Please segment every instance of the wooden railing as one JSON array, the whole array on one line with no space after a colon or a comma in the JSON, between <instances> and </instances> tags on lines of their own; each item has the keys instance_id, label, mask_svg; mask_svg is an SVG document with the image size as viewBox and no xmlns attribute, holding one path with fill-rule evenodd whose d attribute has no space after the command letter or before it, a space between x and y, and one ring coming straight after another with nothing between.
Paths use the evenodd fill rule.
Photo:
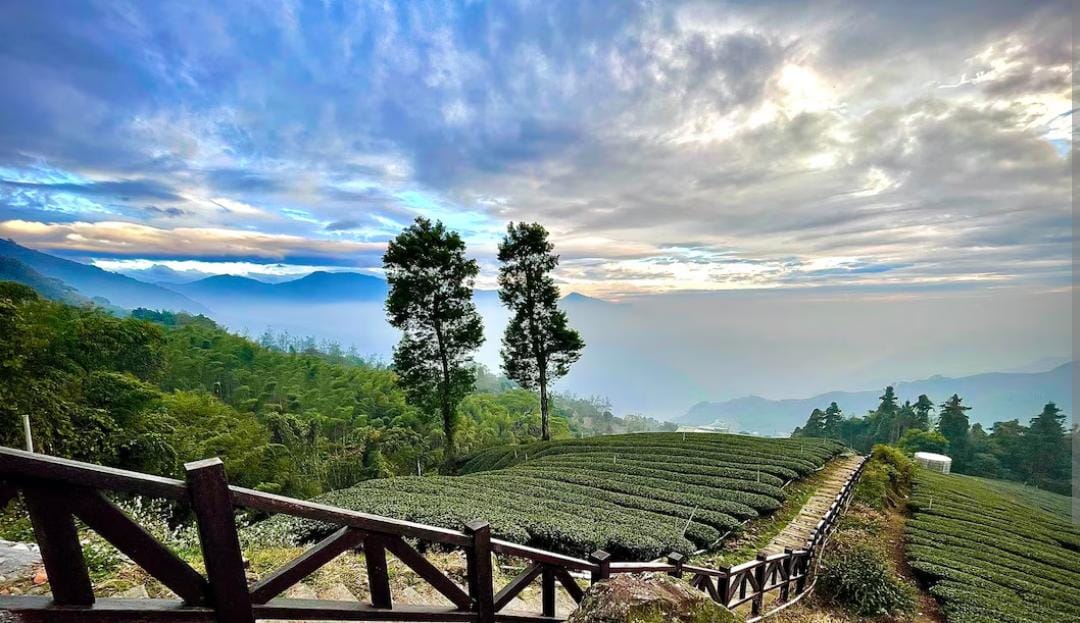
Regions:
<instances>
[{"instance_id":1,"label":"wooden railing","mask_svg":"<svg viewBox=\"0 0 1080 623\"><path fill-rule=\"evenodd\" d=\"M554 622L557 583L578 603L584 592L572 573L584 572L593 583L614 574L653 571L692 576L692 584L731 609L750 600L754 616L760 613L765 593L776 590L783 601L805 589L813 560L849 498L862 466L847 483L803 550L765 557L730 568L710 569L685 564L677 552L661 563L614 563L606 552L598 551L585 560L492 538L489 523L473 520L460 531L377 516L227 485L223 463L216 458L187 464L184 481L94 465L0 447L0 504L5 505L21 492L40 548L52 596L0 596L0 607L26 622L205 621L252 623L257 619L398 621ZM335 524L339 529L282 567L249 586L234 517L236 507ZM74 522L77 518L177 595L180 599L96 599ZM106 498L104 491L168 499L190 505L196 523L206 574L197 572ZM345 551L363 549L370 592L370 603L282 598L278 596ZM387 551L453 604L449 607L394 605L387 568ZM405 539L465 551L467 568L464 588L434 566ZM526 560L526 568L497 592L493 584L493 553ZM541 613L505 612L506 606L538 577L541 584Z\"/></svg>"}]
</instances>

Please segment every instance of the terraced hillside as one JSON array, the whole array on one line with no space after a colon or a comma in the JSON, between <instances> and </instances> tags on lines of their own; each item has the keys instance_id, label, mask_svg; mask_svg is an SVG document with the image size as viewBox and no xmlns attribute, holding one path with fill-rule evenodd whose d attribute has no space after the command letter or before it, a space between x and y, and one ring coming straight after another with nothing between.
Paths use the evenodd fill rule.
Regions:
<instances>
[{"instance_id":1,"label":"terraced hillside","mask_svg":"<svg viewBox=\"0 0 1080 623\"><path fill-rule=\"evenodd\" d=\"M906 527L906 555L911 566L930 580L930 592L940 599L949 623L1046 623L1052 621L1080 621L1080 530L1062 516L1045 511L1042 507L1060 508L1066 499L1055 500L1047 493L1018 495L1015 485L957 475L944 476L922 470L918 473L910 505L913 515Z\"/></svg>"},{"instance_id":2,"label":"terraced hillside","mask_svg":"<svg viewBox=\"0 0 1080 623\"><path fill-rule=\"evenodd\" d=\"M530 444L489 449L463 461L460 476L404 477L370 481L316 498L321 502L370 513L454 528L479 517L490 522L497 537L582 556L601 547L620 558L641 560L672 551L689 552L712 544L745 520L776 509L784 499L783 484L815 470L843 449L838 443L821 440L765 439L732 435L648 433ZM297 522L283 527L298 540L310 540L328 531L316 523Z\"/></svg>"}]
</instances>

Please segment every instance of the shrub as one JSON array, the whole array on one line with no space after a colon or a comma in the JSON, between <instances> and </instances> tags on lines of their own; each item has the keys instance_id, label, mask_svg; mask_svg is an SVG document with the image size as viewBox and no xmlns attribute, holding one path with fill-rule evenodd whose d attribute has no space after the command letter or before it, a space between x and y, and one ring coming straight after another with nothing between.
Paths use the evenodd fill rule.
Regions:
<instances>
[{"instance_id":1,"label":"shrub","mask_svg":"<svg viewBox=\"0 0 1080 623\"><path fill-rule=\"evenodd\" d=\"M874 616L881 615L896 616L913 611L915 606L915 589L902 581L891 571L885 553L880 549L865 542L845 542L838 539L834 547L824 555L818 577L818 592L827 601L841 607L859 616Z\"/></svg>"},{"instance_id":2,"label":"shrub","mask_svg":"<svg viewBox=\"0 0 1080 623\"><path fill-rule=\"evenodd\" d=\"M855 500L880 510L893 503L896 498L905 495L909 491L915 467L914 463L898 449L891 446L877 445L872 450L871 459L856 488Z\"/></svg>"}]
</instances>

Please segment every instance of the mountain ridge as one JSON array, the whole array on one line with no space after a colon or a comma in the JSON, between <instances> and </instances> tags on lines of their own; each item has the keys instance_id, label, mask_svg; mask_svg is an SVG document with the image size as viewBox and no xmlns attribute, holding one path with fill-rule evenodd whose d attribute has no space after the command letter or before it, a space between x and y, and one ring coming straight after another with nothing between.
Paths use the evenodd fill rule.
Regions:
<instances>
[{"instance_id":1,"label":"mountain ridge","mask_svg":"<svg viewBox=\"0 0 1080 623\"><path fill-rule=\"evenodd\" d=\"M894 383L894 387L900 399L914 401L921 394L926 394L938 405L954 393L959 394L972 409L969 414L972 423L979 423L986 427L998 421L1019 419L1023 422L1037 414L1044 403L1054 401L1071 419L1072 407L1071 381L1077 361L1073 361L1042 372L990 372L960 377L932 376L923 379ZM688 425L705 425L721 422L737 430L767 434L787 434L797 426L801 426L814 408L823 408L836 401L847 416L861 415L877 407L883 388L875 390L823 392L810 397L774 400L752 395L724 401L700 401L689 408L686 413L673 419L676 423Z\"/></svg>"},{"instance_id":2,"label":"mountain ridge","mask_svg":"<svg viewBox=\"0 0 1080 623\"><path fill-rule=\"evenodd\" d=\"M134 309L139 307L196 313L209 313L207 307L176 291L129 277L25 247L9 239L0 239L0 256L14 259L47 277L59 280L87 298L101 297L107 299L113 305L128 309Z\"/></svg>"},{"instance_id":3,"label":"mountain ridge","mask_svg":"<svg viewBox=\"0 0 1080 623\"><path fill-rule=\"evenodd\" d=\"M375 276L349 271L334 272L316 271L296 279L275 283L269 283L248 277L232 275L215 275L184 284L178 284L172 287L182 293L196 299L217 299L238 297L263 300L306 302L334 302L383 300L387 292L386 281Z\"/></svg>"}]
</instances>

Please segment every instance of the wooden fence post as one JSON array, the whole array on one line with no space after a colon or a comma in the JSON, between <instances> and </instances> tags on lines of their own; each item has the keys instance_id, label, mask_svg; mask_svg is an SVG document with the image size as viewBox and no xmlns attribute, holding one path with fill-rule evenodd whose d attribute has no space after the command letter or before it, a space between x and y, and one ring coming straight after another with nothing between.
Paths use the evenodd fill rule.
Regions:
<instances>
[{"instance_id":1,"label":"wooden fence post","mask_svg":"<svg viewBox=\"0 0 1080 623\"><path fill-rule=\"evenodd\" d=\"M90 579L72 514L64 504L62 495L54 491L26 488L24 492L24 498L44 564L54 602L60 605L92 605L95 600Z\"/></svg>"},{"instance_id":2,"label":"wooden fence post","mask_svg":"<svg viewBox=\"0 0 1080 623\"><path fill-rule=\"evenodd\" d=\"M786 557L783 562L783 570L781 574L784 581L780 589L779 598L781 602L785 602L789 599L791 579L792 574L795 567L794 563L793 548L787 547L784 551Z\"/></svg>"},{"instance_id":3,"label":"wooden fence post","mask_svg":"<svg viewBox=\"0 0 1080 623\"><path fill-rule=\"evenodd\" d=\"M762 610L765 592L766 570L767 564L765 561L768 555L764 552L759 552L756 558L759 564L754 570L755 583L757 584L756 591L753 596L751 609L752 611L752 616L756 616L760 615Z\"/></svg>"},{"instance_id":4,"label":"wooden fence post","mask_svg":"<svg viewBox=\"0 0 1080 623\"><path fill-rule=\"evenodd\" d=\"M467 523L464 531L474 539L470 550L471 554L468 559L468 575L470 594L474 598L477 615L477 623L494 623L495 616L492 569L490 523L478 520Z\"/></svg>"},{"instance_id":5,"label":"wooden fence post","mask_svg":"<svg viewBox=\"0 0 1080 623\"><path fill-rule=\"evenodd\" d=\"M544 565L542 572L542 615L548 617L555 617L556 596L555 575L553 570L549 565Z\"/></svg>"},{"instance_id":6,"label":"wooden fence post","mask_svg":"<svg viewBox=\"0 0 1080 623\"><path fill-rule=\"evenodd\" d=\"M214 458L185 464L186 476L190 501L196 518L201 548L208 579L211 604L220 623L254 623L254 615L234 518L232 501L223 464L220 459Z\"/></svg>"},{"instance_id":7,"label":"wooden fence post","mask_svg":"<svg viewBox=\"0 0 1080 623\"><path fill-rule=\"evenodd\" d=\"M717 569L724 574L716 578L717 591L720 604L727 608L731 593L731 582L730 567L724 567L722 566Z\"/></svg>"},{"instance_id":8,"label":"wooden fence post","mask_svg":"<svg viewBox=\"0 0 1080 623\"><path fill-rule=\"evenodd\" d=\"M607 552L603 550L598 550L589 555L589 560L599 567L591 572L591 579L593 583L610 578L610 561L611 555Z\"/></svg>"},{"instance_id":9,"label":"wooden fence post","mask_svg":"<svg viewBox=\"0 0 1080 623\"><path fill-rule=\"evenodd\" d=\"M667 557L667 562L675 567L673 571L669 572L669 575L677 578L681 578L683 574L683 562L684 558L683 555L677 552L671 552Z\"/></svg>"},{"instance_id":10,"label":"wooden fence post","mask_svg":"<svg viewBox=\"0 0 1080 623\"><path fill-rule=\"evenodd\" d=\"M388 572L385 541L381 535L372 534L363 538L363 545L372 603L372 607L389 609L393 608Z\"/></svg>"}]
</instances>

